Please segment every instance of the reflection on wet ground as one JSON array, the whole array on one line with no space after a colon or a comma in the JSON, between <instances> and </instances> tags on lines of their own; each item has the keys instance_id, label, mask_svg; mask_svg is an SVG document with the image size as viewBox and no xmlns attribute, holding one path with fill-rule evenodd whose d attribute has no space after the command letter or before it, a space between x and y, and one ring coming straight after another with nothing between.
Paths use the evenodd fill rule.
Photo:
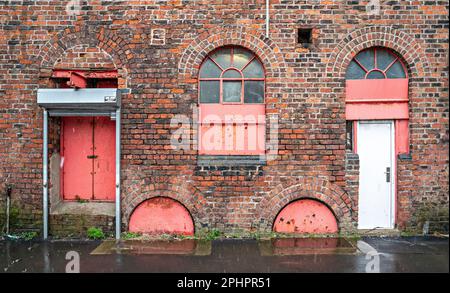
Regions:
<instances>
[{"instance_id":1,"label":"reflection on wet ground","mask_svg":"<svg viewBox=\"0 0 450 293\"><path fill-rule=\"evenodd\" d=\"M370 259L367 255L374 252L379 256L381 272L449 272L448 238L401 237L403 238L364 238L357 241L340 238L320 238L274 239L262 241L250 240L217 240L210 242L188 240L172 242L158 241L149 242L135 241L125 241L118 244L113 241L62 241L30 242L0 241L0 271L5 272L65 272L67 263L66 256L68 252L75 251L80 256L80 272L233 272L258 272L262 273L275 272L365 272Z\"/></svg>"}]
</instances>

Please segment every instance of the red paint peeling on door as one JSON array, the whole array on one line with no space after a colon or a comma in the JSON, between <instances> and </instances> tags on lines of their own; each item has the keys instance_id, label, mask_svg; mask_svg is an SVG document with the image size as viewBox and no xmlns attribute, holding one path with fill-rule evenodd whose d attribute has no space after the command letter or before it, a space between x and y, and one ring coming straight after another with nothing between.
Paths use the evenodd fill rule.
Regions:
<instances>
[{"instance_id":1,"label":"red paint peeling on door","mask_svg":"<svg viewBox=\"0 0 450 293\"><path fill-rule=\"evenodd\" d=\"M62 156L61 160L62 178L62 191L63 199L68 200L79 200L77 199L90 200L114 201L115 197L115 122L106 117L64 117L61 136L63 141L62 146Z\"/></svg>"},{"instance_id":2,"label":"red paint peeling on door","mask_svg":"<svg viewBox=\"0 0 450 293\"><path fill-rule=\"evenodd\" d=\"M336 219L330 209L325 205L315 200L307 199L303 199L291 203L284 208L282 210L277 217L274 224L274 231L282 233L313 234L323 234L338 233L338 227Z\"/></svg>"},{"instance_id":3,"label":"red paint peeling on door","mask_svg":"<svg viewBox=\"0 0 450 293\"><path fill-rule=\"evenodd\" d=\"M130 218L129 226L129 230L136 233L155 234L166 234L189 235L194 235L194 225L189 212L186 208L176 201L169 198L157 197L145 201L136 208Z\"/></svg>"}]
</instances>

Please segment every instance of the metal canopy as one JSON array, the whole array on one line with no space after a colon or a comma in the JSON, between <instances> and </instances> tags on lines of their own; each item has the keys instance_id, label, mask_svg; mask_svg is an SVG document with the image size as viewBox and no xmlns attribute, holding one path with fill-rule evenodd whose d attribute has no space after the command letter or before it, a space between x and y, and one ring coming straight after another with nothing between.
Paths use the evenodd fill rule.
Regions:
<instances>
[{"instance_id":1,"label":"metal canopy","mask_svg":"<svg viewBox=\"0 0 450 293\"><path fill-rule=\"evenodd\" d=\"M116 198L115 202L116 210L116 239L120 239L121 227L120 194L120 159L121 155L120 148L120 139L121 121L120 117L121 111L120 107L121 103L120 99L119 90L115 88L91 88L87 89L38 89L37 96L37 104L44 108L43 115L43 238L48 239L48 188L48 116L109 116L112 120L116 120L116 163L116 173L115 192Z\"/></svg>"},{"instance_id":2,"label":"metal canopy","mask_svg":"<svg viewBox=\"0 0 450 293\"><path fill-rule=\"evenodd\" d=\"M81 113L106 113L114 111L120 107L120 97L118 89L114 88L90 88L88 89L38 89L37 100L38 105L48 110L53 117L52 112L58 113L76 113L77 115Z\"/></svg>"}]
</instances>

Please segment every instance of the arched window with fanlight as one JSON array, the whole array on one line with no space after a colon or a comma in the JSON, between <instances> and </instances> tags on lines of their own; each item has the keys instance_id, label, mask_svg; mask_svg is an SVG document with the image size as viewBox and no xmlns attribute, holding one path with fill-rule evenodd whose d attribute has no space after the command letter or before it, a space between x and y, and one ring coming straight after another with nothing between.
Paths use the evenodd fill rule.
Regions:
<instances>
[{"instance_id":1,"label":"arched window with fanlight","mask_svg":"<svg viewBox=\"0 0 450 293\"><path fill-rule=\"evenodd\" d=\"M199 75L199 104L200 108L199 119L199 154L206 155L262 155L265 151L265 72L262 63L254 53L244 48L231 46L233 47L222 47L210 53L201 64Z\"/></svg>"},{"instance_id":2,"label":"arched window with fanlight","mask_svg":"<svg viewBox=\"0 0 450 293\"><path fill-rule=\"evenodd\" d=\"M363 50L354 56L347 68L346 75L346 118L348 121L369 120L394 120L396 129L396 151L398 154L403 153L409 153L409 144L408 125L409 113L408 104L409 100L408 95L408 75L406 67L401 57L395 52L389 49L381 47L373 47Z\"/></svg>"}]
</instances>

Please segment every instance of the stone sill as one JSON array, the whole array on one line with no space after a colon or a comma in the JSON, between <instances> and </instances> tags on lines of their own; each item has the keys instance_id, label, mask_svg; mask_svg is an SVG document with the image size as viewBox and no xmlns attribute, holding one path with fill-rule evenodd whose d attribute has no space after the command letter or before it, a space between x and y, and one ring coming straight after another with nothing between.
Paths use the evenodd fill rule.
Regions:
<instances>
[{"instance_id":1,"label":"stone sill","mask_svg":"<svg viewBox=\"0 0 450 293\"><path fill-rule=\"evenodd\" d=\"M265 156L240 156L232 155L228 156L224 155L199 155L197 161L197 166L249 166L266 165L266 160Z\"/></svg>"},{"instance_id":2,"label":"stone sill","mask_svg":"<svg viewBox=\"0 0 450 293\"><path fill-rule=\"evenodd\" d=\"M69 214L74 215L81 215L102 216L106 216L115 217L115 202L90 202L82 203L78 202L60 201L56 206L51 208L50 213L52 215L65 215Z\"/></svg>"}]
</instances>

